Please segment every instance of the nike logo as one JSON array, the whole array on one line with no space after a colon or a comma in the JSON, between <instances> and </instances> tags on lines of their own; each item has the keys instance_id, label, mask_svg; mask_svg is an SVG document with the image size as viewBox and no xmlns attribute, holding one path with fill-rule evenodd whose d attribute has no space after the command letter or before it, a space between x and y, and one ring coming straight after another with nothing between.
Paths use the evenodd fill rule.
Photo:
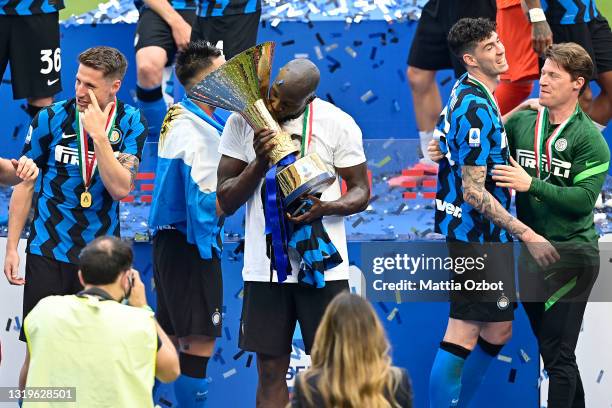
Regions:
<instances>
[{"instance_id":1,"label":"nike logo","mask_svg":"<svg viewBox=\"0 0 612 408\"><path fill-rule=\"evenodd\" d=\"M64 134L63 132L62 137L63 139L68 138L76 137L76 134Z\"/></svg>"},{"instance_id":2,"label":"nike logo","mask_svg":"<svg viewBox=\"0 0 612 408\"><path fill-rule=\"evenodd\" d=\"M596 164L600 162L597 160L595 161L586 161L585 165L588 167L592 167L591 166Z\"/></svg>"},{"instance_id":3,"label":"nike logo","mask_svg":"<svg viewBox=\"0 0 612 408\"><path fill-rule=\"evenodd\" d=\"M54 80L47 80L47 85L50 86L54 84L59 81L59 78L58 78Z\"/></svg>"},{"instance_id":4,"label":"nike logo","mask_svg":"<svg viewBox=\"0 0 612 408\"><path fill-rule=\"evenodd\" d=\"M196 392L196 396L199 397L206 396L207 394L207 392Z\"/></svg>"}]
</instances>

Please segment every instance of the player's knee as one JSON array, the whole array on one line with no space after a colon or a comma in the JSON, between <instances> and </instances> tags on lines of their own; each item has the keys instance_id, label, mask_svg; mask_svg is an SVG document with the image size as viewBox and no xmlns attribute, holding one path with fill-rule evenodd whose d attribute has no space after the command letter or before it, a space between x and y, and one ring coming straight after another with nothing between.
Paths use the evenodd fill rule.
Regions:
<instances>
[{"instance_id":1,"label":"player's knee","mask_svg":"<svg viewBox=\"0 0 612 408\"><path fill-rule=\"evenodd\" d=\"M413 92L423 92L431 86L434 80L435 72L409 66L407 70L407 75L409 84Z\"/></svg>"},{"instance_id":2,"label":"player's knee","mask_svg":"<svg viewBox=\"0 0 612 408\"><path fill-rule=\"evenodd\" d=\"M481 333L481 337L491 344L501 345L509 342L512 336L512 325L509 321L508 324L503 324L497 325L493 328L489 328Z\"/></svg>"},{"instance_id":3,"label":"player's knee","mask_svg":"<svg viewBox=\"0 0 612 408\"><path fill-rule=\"evenodd\" d=\"M265 386L271 387L286 381L286 376L288 368L288 360L287 362L282 358L267 359L258 357L259 380L262 386L267 387Z\"/></svg>"},{"instance_id":4,"label":"player's knee","mask_svg":"<svg viewBox=\"0 0 612 408\"><path fill-rule=\"evenodd\" d=\"M152 61L147 60L139 63L137 69L137 79L140 86L148 88L152 88L160 85L162 81L163 70L163 66L161 66Z\"/></svg>"}]
</instances>

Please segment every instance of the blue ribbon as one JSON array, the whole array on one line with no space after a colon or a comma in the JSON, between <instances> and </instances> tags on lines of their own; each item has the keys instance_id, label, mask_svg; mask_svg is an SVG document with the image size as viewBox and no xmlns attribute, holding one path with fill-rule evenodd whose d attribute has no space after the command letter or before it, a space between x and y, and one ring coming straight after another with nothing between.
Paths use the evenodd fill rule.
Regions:
<instances>
[{"instance_id":1,"label":"blue ribbon","mask_svg":"<svg viewBox=\"0 0 612 408\"><path fill-rule=\"evenodd\" d=\"M278 188L276 178L277 170L279 166L283 167L294 163L296 159L294 154L290 154L281 160L267 171L265 179L266 193L265 218L266 222L266 234L272 233L273 265L277 272L278 282L284 282L291 271L291 266L288 257L287 247L288 237L288 223L285 218L285 210L283 202L278 193Z\"/></svg>"},{"instance_id":2,"label":"blue ribbon","mask_svg":"<svg viewBox=\"0 0 612 408\"><path fill-rule=\"evenodd\" d=\"M213 113L212 117L210 116L190 99L186 96L182 99L181 103L184 107L190 111L195 114L207 123L214 127L220 134L222 133L226 122L220 117L214 113Z\"/></svg>"}]
</instances>

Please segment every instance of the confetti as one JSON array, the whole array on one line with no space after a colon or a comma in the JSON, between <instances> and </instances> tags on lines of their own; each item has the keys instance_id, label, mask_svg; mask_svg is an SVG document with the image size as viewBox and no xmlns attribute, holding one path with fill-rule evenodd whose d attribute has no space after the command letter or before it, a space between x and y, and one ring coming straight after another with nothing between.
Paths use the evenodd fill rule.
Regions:
<instances>
[{"instance_id":1,"label":"confetti","mask_svg":"<svg viewBox=\"0 0 612 408\"><path fill-rule=\"evenodd\" d=\"M338 43L334 43L325 47L325 51L328 52L330 52L338 48Z\"/></svg>"},{"instance_id":2,"label":"confetti","mask_svg":"<svg viewBox=\"0 0 612 408\"><path fill-rule=\"evenodd\" d=\"M352 223L352 227L354 228L358 226L360 224L365 220L363 217L359 217L356 221Z\"/></svg>"},{"instance_id":3,"label":"confetti","mask_svg":"<svg viewBox=\"0 0 612 408\"><path fill-rule=\"evenodd\" d=\"M318 60L322 60L324 58L320 47L319 46L315 46L314 48L315 52L316 55Z\"/></svg>"},{"instance_id":4,"label":"confetti","mask_svg":"<svg viewBox=\"0 0 612 408\"><path fill-rule=\"evenodd\" d=\"M396 112L399 112L400 110L400 106L398 101L394 99L392 102L393 103L393 107Z\"/></svg>"},{"instance_id":5,"label":"confetti","mask_svg":"<svg viewBox=\"0 0 612 408\"><path fill-rule=\"evenodd\" d=\"M382 302L377 302L378 306L382 309L384 313L389 313L389 311L385 304Z\"/></svg>"},{"instance_id":6,"label":"confetti","mask_svg":"<svg viewBox=\"0 0 612 408\"><path fill-rule=\"evenodd\" d=\"M280 18L275 18L271 21L270 26L274 28L275 28L280 24L281 20Z\"/></svg>"},{"instance_id":7,"label":"confetti","mask_svg":"<svg viewBox=\"0 0 612 408\"><path fill-rule=\"evenodd\" d=\"M247 359L246 366L248 369L251 365L253 357L253 354L249 354L248 358Z\"/></svg>"},{"instance_id":8,"label":"confetti","mask_svg":"<svg viewBox=\"0 0 612 408\"><path fill-rule=\"evenodd\" d=\"M443 79L440 83L440 85L444 86L445 85L449 82L450 82L452 78L451 77L447 77Z\"/></svg>"},{"instance_id":9,"label":"confetti","mask_svg":"<svg viewBox=\"0 0 612 408\"><path fill-rule=\"evenodd\" d=\"M164 405L168 407L172 407L173 406L172 402L171 402L167 400L162 397L160 397L158 402L159 402Z\"/></svg>"},{"instance_id":10,"label":"confetti","mask_svg":"<svg viewBox=\"0 0 612 408\"><path fill-rule=\"evenodd\" d=\"M245 352L245 350L241 350L233 356L233 360L237 360L240 359Z\"/></svg>"},{"instance_id":11,"label":"confetti","mask_svg":"<svg viewBox=\"0 0 612 408\"><path fill-rule=\"evenodd\" d=\"M374 165L379 168L387 164L392 160L390 156L387 156L381 160L377 163Z\"/></svg>"},{"instance_id":12,"label":"confetti","mask_svg":"<svg viewBox=\"0 0 612 408\"><path fill-rule=\"evenodd\" d=\"M373 60L375 59L377 51L377 47L373 46L375 47L372 47L370 54L370 59Z\"/></svg>"},{"instance_id":13,"label":"confetti","mask_svg":"<svg viewBox=\"0 0 612 408\"><path fill-rule=\"evenodd\" d=\"M318 41L320 45L325 45L325 43L321 35L319 34L321 33L316 33L316 35L315 36Z\"/></svg>"},{"instance_id":14,"label":"confetti","mask_svg":"<svg viewBox=\"0 0 612 408\"><path fill-rule=\"evenodd\" d=\"M350 88L351 84L350 82L346 82L342 85L341 89L342 91L346 91Z\"/></svg>"},{"instance_id":15,"label":"confetti","mask_svg":"<svg viewBox=\"0 0 612 408\"><path fill-rule=\"evenodd\" d=\"M237 372L238 371L234 368L232 368L232 369L225 372L223 374L224 379L226 379L236 374Z\"/></svg>"},{"instance_id":16,"label":"confetti","mask_svg":"<svg viewBox=\"0 0 612 408\"><path fill-rule=\"evenodd\" d=\"M232 339L229 328L227 327L226 326L224 330L226 335L227 340L231 340Z\"/></svg>"},{"instance_id":17,"label":"confetti","mask_svg":"<svg viewBox=\"0 0 612 408\"><path fill-rule=\"evenodd\" d=\"M223 348L218 348L213 357L211 358L215 361L220 362L223 366L225 363L225 361L222 355Z\"/></svg>"},{"instance_id":18,"label":"confetti","mask_svg":"<svg viewBox=\"0 0 612 408\"><path fill-rule=\"evenodd\" d=\"M363 94L360 98L362 102L366 102L374 97L376 97L375 96L372 90L368 90L367 92Z\"/></svg>"},{"instance_id":19,"label":"confetti","mask_svg":"<svg viewBox=\"0 0 612 408\"><path fill-rule=\"evenodd\" d=\"M9 317L7 322L5 331L10 331L11 323L12 323L12 319L10 318Z\"/></svg>"},{"instance_id":20,"label":"confetti","mask_svg":"<svg viewBox=\"0 0 612 408\"><path fill-rule=\"evenodd\" d=\"M301 58L306 59L310 58L308 53L296 53L295 55L294 53L294 58L297 59Z\"/></svg>"},{"instance_id":21,"label":"confetti","mask_svg":"<svg viewBox=\"0 0 612 408\"><path fill-rule=\"evenodd\" d=\"M520 349L520 355L524 363L528 363L531 360L527 353L522 349Z\"/></svg>"},{"instance_id":22,"label":"confetti","mask_svg":"<svg viewBox=\"0 0 612 408\"><path fill-rule=\"evenodd\" d=\"M382 149L387 149L390 145L394 143L395 139L392 137L386 141L385 142L382 147L384 148Z\"/></svg>"},{"instance_id":23,"label":"confetti","mask_svg":"<svg viewBox=\"0 0 612 408\"><path fill-rule=\"evenodd\" d=\"M284 41L280 44L283 46L286 46L295 44L295 40L286 40L288 41Z\"/></svg>"},{"instance_id":24,"label":"confetti","mask_svg":"<svg viewBox=\"0 0 612 408\"><path fill-rule=\"evenodd\" d=\"M497 357L497 359L503 362L510 363L512 362L512 357L507 356L500 354Z\"/></svg>"},{"instance_id":25,"label":"confetti","mask_svg":"<svg viewBox=\"0 0 612 408\"><path fill-rule=\"evenodd\" d=\"M600 370L600 372L599 373L596 381L598 384L601 383L602 378L604 374L604 370Z\"/></svg>"},{"instance_id":26,"label":"confetti","mask_svg":"<svg viewBox=\"0 0 612 408\"><path fill-rule=\"evenodd\" d=\"M357 56L357 52L350 47L346 45L345 50L352 58L356 58Z\"/></svg>"},{"instance_id":27,"label":"confetti","mask_svg":"<svg viewBox=\"0 0 612 408\"><path fill-rule=\"evenodd\" d=\"M402 302L401 296L401 292L398 290L396 290L395 293L396 302L397 304L401 304Z\"/></svg>"},{"instance_id":28,"label":"confetti","mask_svg":"<svg viewBox=\"0 0 612 408\"><path fill-rule=\"evenodd\" d=\"M508 381L511 383L515 383L517 371L516 369L512 368L510 371Z\"/></svg>"},{"instance_id":29,"label":"confetti","mask_svg":"<svg viewBox=\"0 0 612 408\"><path fill-rule=\"evenodd\" d=\"M396 315L399 310L398 308L394 307L392 311L388 314L387 319L389 321L393 320L394 319Z\"/></svg>"}]
</instances>

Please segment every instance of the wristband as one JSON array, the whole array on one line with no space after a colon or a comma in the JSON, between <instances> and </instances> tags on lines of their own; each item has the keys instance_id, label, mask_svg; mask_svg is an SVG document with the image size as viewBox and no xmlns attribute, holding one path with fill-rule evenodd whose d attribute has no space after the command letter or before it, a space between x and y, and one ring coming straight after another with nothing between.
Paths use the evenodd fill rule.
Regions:
<instances>
[{"instance_id":1,"label":"wristband","mask_svg":"<svg viewBox=\"0 0 612 408\"><path fill-rule=\"evenodd\" d=\"M528 14L530 23L534 23L539 22L546 21L546 17L544 12L542 8L531 8L533 9L529 9Z\"/></svg>"}]
</instances>

